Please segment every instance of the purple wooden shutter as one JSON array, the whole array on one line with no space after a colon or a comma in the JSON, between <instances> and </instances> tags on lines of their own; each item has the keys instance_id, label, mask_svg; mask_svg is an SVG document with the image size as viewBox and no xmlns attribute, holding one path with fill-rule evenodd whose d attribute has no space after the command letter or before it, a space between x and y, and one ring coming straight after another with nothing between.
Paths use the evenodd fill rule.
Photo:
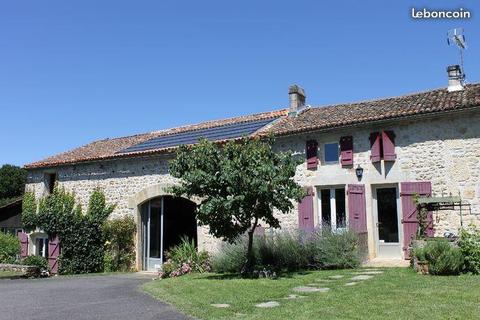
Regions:
<instances>
[{"instance_id":1,"label":"purple wooden shutter","mask_svg":"<svg viewBox=\"0 0 480 320\"><path fill-rule=\"evenodd\" d=\"M341 165L344 166L348 166L353 165L353 137L351 136L344 136L346 137L341 137L340 142L340 147Z\"/></svg>"},{"instance_id":2,"label":"purple wooden shutter","mask_svg":"<svg viewBox=\"0 0 480 320\"><path fill-rule=\"evenodd\" d=\"M53 236L49 236L48 251L48 260L50 271L51 273L56 274L58 273L58 257L60 253L60 244L59 239L57 235L51 235Z\"/></svg>"},{"instance_id":3,"label":"purple wooden shutter","mask_svg":"<svg viewBox=\"0 0 480 320\"><path fill-rule=\"evenodd\" d=\"M410 254L408 249L412 240L415 236L418 228L417 211L417 207L414 200L414 195L425 196L431 196L431 182L403 182L401 185L401 197L403 217L402 221L404 237L403 248L405 258L408 259ZM433 236L434 232L433 225L433 216L430 211L427 217L428 223L427 232L427 236Z\"/></svg>"},{"instance_id":4,"label":"purple wooden shutter","mask_svg":"<svg viewBox=\"0 0 480 320\"><path fill-rule=\"evenodd\" d=\"M349 221L349 226L351 230L358 233L362 233L367 232L366 211L365 188L363 184L350 184L347 189L348 199Z\"/></svg>"},{"instance_id":5,"label":"purple wooden shutter","mask_svg":"<svg viewBox=\"0 0 480 320\"><path fill-rule=\"evenodd\" d=\"M381 140L380 133L378 132L374 132L370 134L371 156L370 157L372 162L375 163L381 161L381 143L380 145Z\"/></svg>"},{"instance_id":6,"label":"purple wooden shutter","mask_svg":"<svg viewBox=\"0 0 480 320\"><path fill-rule=\"evenodd\" d=\"M318 149L318 144L316 140L308 140L306 143L306 151L307 165L307 169L314 170L316 170L318 165L318 155L317 157Z\"/></svg>"},{"instance_id":7,"label":"purple wooden shutter","mask_svg":"<svg viewBox=\"0 0 480 320\"><path fill-rule=\"evenodd\" d=\"M313 200L314 197L313 192L313 188L308 186L307 190L307 194L298 205L298 209L299 229L308 232L314 231L314 223Z\"/></svg>"},{"instance_id":8,"label":"purple wooden shutter","mask_svg":"<svg viewBox=\"0 0 480 320\"><path fill-rule=\"evenodd\" d=\"M254 234L258 236L264 236L265 234L265 228L261 225L259 223L255 229Z\"/></svg>"},{"instance_id":9,"label":"purple wooden shutter","mask_svg":"<svg viewBox=\"0 0 480 320\"><path fill-rule=\"evenodd\" d=\"M383 155L383 159L386 161L394 161L396 160L395 147L395 135L393 131L382 131L382 139Z\"/></svg>"},{"instance_id":10,"label":"purple wooden shutter","mask_svg":"<svg viewBox=\"0 0 480 320\"><path fill-rule=\"evenodd\" d=\"M19 239L21 247L20 253L20 257L23 258L27 257L28 255L28 236L25 232L21 231L17 233L17 235Z\"/></svg>"}]
</instances>

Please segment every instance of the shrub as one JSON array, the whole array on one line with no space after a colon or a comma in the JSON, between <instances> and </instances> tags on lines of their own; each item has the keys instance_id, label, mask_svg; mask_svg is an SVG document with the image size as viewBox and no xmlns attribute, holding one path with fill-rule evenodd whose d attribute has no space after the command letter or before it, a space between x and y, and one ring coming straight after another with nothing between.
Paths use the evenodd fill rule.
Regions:
<instances>
[{"instance_id":1,"label":"shrub","mask_svg":"<svg viewBox=\"0 0 480 320\"><path fill-rule=\"evenodd\" d=\"M10 234L5 234L0 231L0 263L15 263L20 252L20 243L18 237Z\"/></svg>"},{"instance_id":2,"label":"shrub","mask_svg":"<svg viewBox=\"0 0 480 320\"><path fill-rule=\"evenodd\" d=\"M59 258L59 272L65 274L98 272L103 271L104 255L104 247L103 226L104 222L115 207L107 204L103 192L99 189L95 189L90 197L87 212L83 213L80 205L75 205L75 195L56 185L53 193L37 201L32 193L25 194L23 205L22 220L26 229L40 228L50 235L57 235L60 241L61 251Z\"/></svg>"},{"instance_id":3,"label":"shrub","mask_svg":"<svg viewBox=\"0 0 480 320\"><path fill-rule=\"evenodd\" d=\"M458 244L463 255L465 260L465 270L476 274L480 274L480 230L475 227L476 226L471 225L468 229L461 230Z\"/></svg>"},{"instance_id":4,"label":"shrub","mask_svg":"<svg viewBox=\"0 0 480 320\"><path fill-rule=\"evenodd\" d=\"M245 262L246 243L243 239L239 239L233 243L224 243L221 248L219 252L212 259L212 271L220 273L236 273L240 271ZM256 255L255 251L254 253L255 257Z\"/></svg>"},{"instance_id":5,"label":"shrub","mask_svg":"<svg viewBox=\"0 0 480 320\"><path fill-rule=\"evenodd\" d=\"M103 226L103 230L105 239L104 266L104 271L110 272L115 271L132 271L134 266L135 256L134 236L136 231L136 225L133 218L127 215L126 217L118 218L106 221Z\"/></svg>"},{"instance_id":6,"label":"shrub","mask_svg":"<svg viewBox=\"0 0 480 320\"><path fill-rule=\"evenodd\" d=\"M330 269L353 268L358 267L360 263L358 244L358 237L353 231L348 230L337 233L332 232L328 229L325 229L320 232L316 233L312 239L312 245L314 253L313 259L314 263L318 269Z\"/></svg>"},{"instance_id":7,"label":"shrub","mask_svg":"<svg viewBox=\"0 0 480 320\"><path fill-rule=\"evenodd\" d=\"M22 262L23 265L34 266L38 267L41 271L47 271L48 269L48 263L47 259L41 256L31 255L32 256L28 256L23 259Z\"/></svg>"},{"instance_id":8,"label":"shrub","mask_svg":"<svg viewBox=\"0 0 480 320\"><path fill-rule=\"evenodd\" d=\"M319 231L312 234L305 234L301 232L278 232L274 234L261 237L255 241L254 250L255 267L257 270L263 268L272 269L275 271L294 271L308 269L313 269L352 268L357 267L360 263L358 251L358 239L355 233L349 231L338 233L334 233L325 228L323 231ZM217 255L215 255L212 261L213 271L221 273L235 273L240 271L244 263L245 255L246 241L243 237L232 244L225 244Z\"/></svg>"},{"instance_id":9,"label":"shrub","mask_svg":"<svg viewBox=\"0 0 480 320\"><path fill-rule=\"evenodd\" d=\"M193 240L190 240L186 237L182 237L180 244L174 247L166 253L167 261L163 264L161 272L159 276L163 278L168 277L174 277L193 272L207 272L211 270L209 254L205 251L198 252Z\"/></svg>"},{"instance_id":10,"label":"shrub","mask_svg":"<svg viewBox=\"0 0 480 320\"><path fill-rule=\"evenodd\" d=\"M446 240L438 240L434 241L428 241L422 250L417 253L419 259L423 255L428 263L429 273L433 275L452 275L459 274L462 269L464 261L460 248L454 246Z\"/></svg>"}]
</instances>

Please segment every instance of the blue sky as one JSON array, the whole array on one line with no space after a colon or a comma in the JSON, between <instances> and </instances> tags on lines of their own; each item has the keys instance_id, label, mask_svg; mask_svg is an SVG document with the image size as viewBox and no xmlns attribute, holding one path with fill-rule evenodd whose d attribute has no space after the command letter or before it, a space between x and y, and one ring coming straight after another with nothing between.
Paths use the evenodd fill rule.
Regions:
<instances>
[{"instance_id":1,"label":"blue sky","mask_svg":"<svg viewBox=\"0 0 480 320\"><path fill-rule=\"evenodd\" d=\"M296 82L306 89L308 104L321 105L399 95L446 86L445 66L458 63L458 52L446 44L446 30L455 27L464 27L469 45L465 59L465 67L469 82L480 82L480 4L478 0L462 1L296 1L86 1L4 1L0 3L0 162L21 165L100 139L128 135L197 122L282 108L288 105L288 86ZM422 8L467 8L474 16L469 20L438 20L418 21L410 18L411 7Z\"/></svg>"}]
</instances>

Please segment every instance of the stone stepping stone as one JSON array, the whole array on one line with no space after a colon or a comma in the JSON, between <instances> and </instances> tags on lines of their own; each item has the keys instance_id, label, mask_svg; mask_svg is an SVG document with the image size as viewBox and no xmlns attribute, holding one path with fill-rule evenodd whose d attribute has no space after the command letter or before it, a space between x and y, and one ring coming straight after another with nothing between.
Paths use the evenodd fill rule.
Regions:
<instances>
[{"instance_id":1,"label":"stone stepping stone","mask_svg":"<svg viewBox=\"0 0 480 320\"><path fill-rule=\"evenodd\" d=\"M344 277L344 275L332 275L328 277L331 279L340 279Z\"/></svg>"},{"instance_id":2,"label":"stone stepping stone","mask_svg":"<svg viewBox=\"0 0 480 320\"><path fill-rule=\"evenodd\" d=\"M363 271L365 272L360 272L356 274L363 274L372 275L381 274L384 272L382 271Z\"/></svg>"},{"instance_id":3,"label":"stone stepping stone","mask_svg":"<svg viewBox=\"0 0 480 320\"><path fill-rule=\"evenodd\" d=\"M320 279L315 279L316 282L330 282L333 280L328 279L324 279L318 278Z\"/></svg>"},{"instance_id":4,"label":"stone stepping stone","mask_svg":"<svg viewBox=\"0 0 480 320\"><path fill-rule=\"evenodd\" d=\"M280 306L280 304L276 301L267 301L269 302L260 303L255 305L256 307L261 308L272 308Z\"/></svg>"},{"instance_id":5,"label":"stone stepping stone","mask_svg":"<svg viewBox=\"0 0 480 320\"><path fill-rule=\"evenodd\" d=\"M219 308L229 308L230 306L230 304L211 304L212 307Z\"/></svg>"},{"instance_id":6,"label":"stone stepping stone","mask_svg":"<svg viewBox=\"0 0 480 320\"><path fill-rule=\"evenodd\" d=\"M288 300L296 299L300 298L304 298L306 296L294 294L289 294L288 296L283 298L283 299Z\"/></svg>"},{"instance_id":7,"label":"stone stepping stone","mask_svg":"<svg viewBox=\"0 0 480 320\"><path fill-rule=\"evenodd\" d=\"M367 280L373 278L373 276L371 275L365 275L361 274L363 275L358 275L351 278L351 280L356 281L360 281Z\"/></svg>"},{"instance_id":8,"label":"stone stepping stone","mask_svg":"<svg viewBox=\"0 0 480 320\"><path fill-rule=\"evenodd\" d=\"M346 286L353 286L357 284L359 282L349 282L344 285Z\"/></svg>"},{"instance_id":9,"label":"stone stepping stone","mask_svg":"<svg viewBox=\"0 0 480 320\"><path fill-rule=\"evenodd\" d=\"M306 285L309 286L315 287L319 285L320 284L314 283L311 283L309 284Z\"/></svg>"},{"instance_id":10,"label":"stone stepping stone","mask_svg":"<svg viewBox=\"0 0 480 320\"><path fill-rule=\"evenodd\" d=\"M298 287L294 287L292 290L296 292L310 293L311 292L326 292L330 290L330 288L323 288L304 286L300 286Z\"/></svg>"}]
</instances>

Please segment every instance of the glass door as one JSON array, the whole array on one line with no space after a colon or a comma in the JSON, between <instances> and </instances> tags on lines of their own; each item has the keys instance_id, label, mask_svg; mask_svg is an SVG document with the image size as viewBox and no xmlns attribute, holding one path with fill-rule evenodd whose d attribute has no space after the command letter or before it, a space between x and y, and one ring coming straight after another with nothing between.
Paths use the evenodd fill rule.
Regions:
<instances>
[{"instance_id":1,"label":"glass door","mask_svg":"<svg viewBox=\"0 0 480 320\"><path fill-rule=\"evenodd\" d=\"M142 206L142 220L145 222L142 224L143 242L142 251L143 249L143 270L154 271L160 269L163 262L162 256L163 248L163 213L164 203L163 198L157 198L149 201Z\"/></svg>"}]
</instances>

